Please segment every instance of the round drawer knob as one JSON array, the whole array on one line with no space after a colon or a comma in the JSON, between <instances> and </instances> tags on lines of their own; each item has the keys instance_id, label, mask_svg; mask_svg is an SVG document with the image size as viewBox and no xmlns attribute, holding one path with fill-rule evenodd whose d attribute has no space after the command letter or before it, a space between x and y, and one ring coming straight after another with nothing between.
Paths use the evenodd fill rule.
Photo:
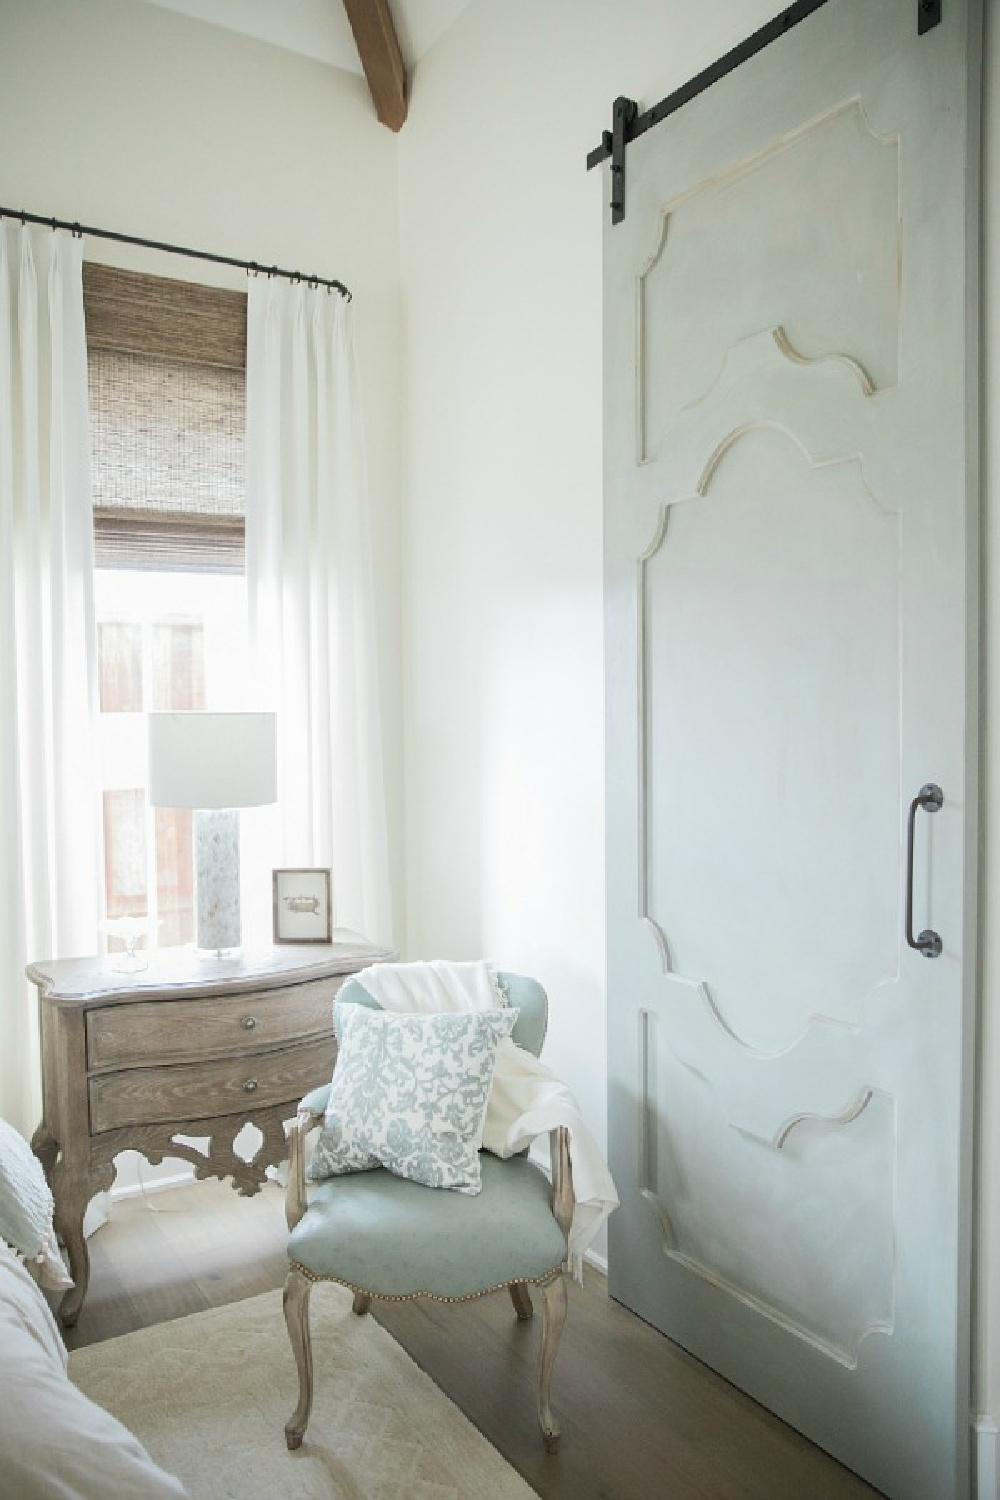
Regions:
<instances>
[{"instance_id":1,"label":"round drawer knob","mask_svg":"<svg viewBox=\"0 0 1000 1500\"><path fill-rule=\"evenodd\" d=\"M243 1085L244 1092L251 1094L257 1091L259 1086L258 1081L252 1078L245 1081Z\"/></svg>"},{"instance_id":2,"label":"round drawer knob","mask_svg":"<svg viewBox=\"0 0 1000 1500\"><path fill-rule=\"evenodd\" d=\"M258 1023L257 1018L251 1015L248 1015L241 1019L241 1025L244 1030L251 1031L255 1029Z\"/></svg>"}]
</instances>

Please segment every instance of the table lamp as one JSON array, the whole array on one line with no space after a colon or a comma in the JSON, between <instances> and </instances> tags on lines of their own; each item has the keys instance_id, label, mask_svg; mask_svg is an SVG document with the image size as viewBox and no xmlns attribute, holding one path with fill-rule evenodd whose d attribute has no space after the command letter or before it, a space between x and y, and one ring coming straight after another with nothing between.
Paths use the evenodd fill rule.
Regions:
<instances>
[{"instance_id":1,"label":"table lamp","mask_svg":"<svg viewBox=\"0 0 1000 1500\"><path fill-rule=\"evenodd\" d=\"M194 812L198 948L221 956L241 946L239 839L239 808L270 804L276 800L276 714L269 712L191 712L154 712L149 714L149 801L154 806L193 808Z\"/></svg>"}]
</instances>

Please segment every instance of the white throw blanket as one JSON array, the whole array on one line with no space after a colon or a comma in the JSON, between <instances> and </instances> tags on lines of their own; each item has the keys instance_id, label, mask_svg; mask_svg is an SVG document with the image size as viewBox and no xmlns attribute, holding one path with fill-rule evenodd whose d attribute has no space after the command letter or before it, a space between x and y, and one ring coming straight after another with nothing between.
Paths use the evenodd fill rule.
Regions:
<instances>
[{"instance_id":1,"label":"white throw blanket","mask_svg":"<svg viewBox=\"0 0 1000 1500\"><path fill-rule=\"evenodd\" d=\"M483 1146L497 1156L507 1158L526 1148L535 1138L563 1125L569 1131L575 1205L568 1243L571 1270L576 1280L581 1280L583 1253L619 1201L607 1166L571 1091L531 1054L507 1038L499 1046L483 1132ZM496 983L489 965L482 961L457 963L441 961L375 964L361 971L356 978L384 1010L431 1013L494 1009L507 1003Z\"/></svg>"}]
</instances>

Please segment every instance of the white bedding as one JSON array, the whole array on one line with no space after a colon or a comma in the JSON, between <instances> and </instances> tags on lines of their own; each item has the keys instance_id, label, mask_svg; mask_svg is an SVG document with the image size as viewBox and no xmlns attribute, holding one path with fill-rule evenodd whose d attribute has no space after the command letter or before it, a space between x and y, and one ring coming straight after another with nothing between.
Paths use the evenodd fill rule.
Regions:
<instances>
[{"instance_id":1,"label":"white bedding","mask_svg":"<svg viewBox=\"0 0 1000 1500\"><path fill-rule=\"evenodd\" d=\"M15 1500L174 1500L187 1494L180 1482L154 1464L138 1440L124 1426L76 1389L67 1375L67 1355L56 1322L41 1292L11 1250L0 1241L0 1496Z\"/></svg>"}]
</instances>

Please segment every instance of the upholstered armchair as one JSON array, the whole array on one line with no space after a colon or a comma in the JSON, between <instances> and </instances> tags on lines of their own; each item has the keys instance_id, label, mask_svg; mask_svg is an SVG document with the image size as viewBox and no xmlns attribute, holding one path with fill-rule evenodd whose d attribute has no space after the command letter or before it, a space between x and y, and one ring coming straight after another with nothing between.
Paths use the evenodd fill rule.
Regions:
<instances>
[{"instance_id":1,"label":"upholstered armchair","mask_svg":"<svg viewBox=\"0 0 1000 1500\"><path fill-rule=\"evenodd\" d=\"M507 1289L518 1319L532 1318L531 1286L541 1293L543 1314L536 1388L538 1417L546 1449L556 1452L560 1433L550 1406L550 1379L567 1312L566 1270L567 1242L574 1206L568 1132L562 1127L550 1132L552 1181L524 1154L505 1159L480 1151L481 1190L473 1196L408 1180L381 1167L339 1176L306 1186L306 1136L323 1118L330 1093L330 1085L307 1094L289 1131L289 1179L286 1198L289 1269L284 1292L285 1317L299 1376L299 1402L284 1431L289 1449L300 1446L311 1413L313 1381L308 1302L315 1282L333 1281L353 1291L355 1314L367 1314L372 1298L402 1300L425 1297L442 1302L458 1302ZM519 1010L512 1040L538 1057L547 1026L547 1000L544 989L531 978L501 974L511 1007ZM348 980L338 998L378 1008L358 980Z\"/></svg>"}]
</instances>

